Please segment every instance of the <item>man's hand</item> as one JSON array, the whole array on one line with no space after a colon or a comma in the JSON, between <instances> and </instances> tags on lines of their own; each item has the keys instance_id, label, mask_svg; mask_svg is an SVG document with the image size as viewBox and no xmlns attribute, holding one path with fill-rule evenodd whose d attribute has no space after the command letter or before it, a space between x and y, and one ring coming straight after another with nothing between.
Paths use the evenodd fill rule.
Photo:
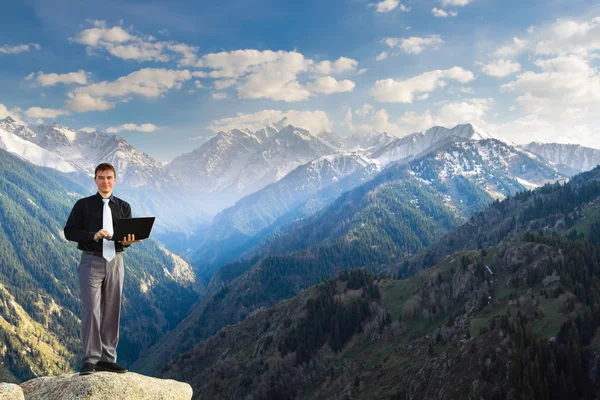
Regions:
<instances>
[{"instance_id":1,"label":"man's hand","mask_svg":"<svg viewBox=\"0 0 600 400\"><path fill-rule=\"evenodd\" d=\"M102 229L95 233L94 238L95 241L98 241L105 238L109 238L112 236L111 233L106 230Z\"/></svg>"},{"instance_id":2,"label":"man's hand","mask_svg":"<svg viewBox=\"0 0 600 400\"><path fill-rule=\"evenodd\" d=\"M121 242L124 246L127 246L133 243L138 243L143 241L141 240L135 240L135 235L133 234L128 234L126 237L125 236Z\"/></svg>"}]
</instances>

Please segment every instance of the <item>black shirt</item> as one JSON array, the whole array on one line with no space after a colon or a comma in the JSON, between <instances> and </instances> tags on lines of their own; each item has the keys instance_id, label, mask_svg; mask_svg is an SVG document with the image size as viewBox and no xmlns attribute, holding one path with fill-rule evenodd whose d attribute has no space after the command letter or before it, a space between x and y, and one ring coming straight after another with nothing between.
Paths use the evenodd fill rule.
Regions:
<instances>
[{"instance_id":1,"label":"black shirt","mask_svg":"<svg viewBox=\"0 0 600 400\"><path fill-rule=\"evenodd\" d=\"M78 242L77 248L84 251L89 251L102 252L102 239L97 242L94 239L94 234L103 228L103 211L104 203L100 194L96 193L95 195L78 200L72 210L64 228L64 233L67 240ZM108 203L111 210L113 222L113 227L116 226L116 222L117 218L131 218L131 208L129 204L111 194L110 199ZM118 242L115 242L115 248L116 252L122 252L125 246ZM122 240L122 238L113 238L117 240Z\"/></svg>"}]
</instances>

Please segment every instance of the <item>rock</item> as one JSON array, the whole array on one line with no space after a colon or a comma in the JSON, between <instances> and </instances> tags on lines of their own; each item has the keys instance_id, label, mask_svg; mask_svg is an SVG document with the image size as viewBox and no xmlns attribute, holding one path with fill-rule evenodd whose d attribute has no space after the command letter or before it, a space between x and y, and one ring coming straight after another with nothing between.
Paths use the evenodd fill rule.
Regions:
<instances>
[{"instance_id":1,"label":"rock","mask_svg":"<svg viewBox=\"0 0 600 400\"><path fill-rule=\"evenodd\" d=\"M25 399L46 400L53 400L57 399L66 400L126 399L161 400L190 400L194 392L189 384L176 381L149 377L134 373L119 374L107 372L97 372L90 375L82 376L74 374L51 377L41 377L26 382L20 385L23 390Z\"/></svg>"},{"instance_id":2,"label":"rock","mask_svg":"<svg viewBox=\"0 0 600 400\"><path fill-rule=\"evenodd\" d=\"M9 383L0 383L0 399L5 400L24 400L24 396L23 391L18 385Z\"/></svg>"}]
</instances>

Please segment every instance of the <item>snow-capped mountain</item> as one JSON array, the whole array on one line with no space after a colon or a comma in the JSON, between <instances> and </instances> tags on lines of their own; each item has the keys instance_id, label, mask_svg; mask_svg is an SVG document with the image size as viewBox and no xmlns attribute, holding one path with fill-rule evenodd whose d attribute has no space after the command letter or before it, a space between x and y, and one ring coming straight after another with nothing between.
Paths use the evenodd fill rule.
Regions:
<instances>
[{"instance_id":1,"label":"snow-capped mountain","mask_svg":"<svg viewBox=\"0 0 600 400\"><path fill-rule=\"evenodd\" d=\"M493 139L493 136L481 130L475 128L470 124L463 124L450 129L438 126L429 129L425 131L414 133L401 138L396 139L386 145L379 148L371 153L371 158L376 159L384 164L404 159L410 159L420 154L424 154L433 149L450 141L473 141L489 139Z\"/></svg>"},{"instance_id":2,"label":"snow-capped mountain","mask_svg":"<svg viewBox=\"0 0 600 400\"><path fill-rule=\"evenodd\" d=\"M600 150L579 145L573 144L543 143L539 142L532 142L521 147L546 159L555 164L558 169L569 175L571 175L590 170L600 164Z\"/></svg>"},{"instance_id":3,"label":"snow-capped mountain","mask_svg":"<svg viewBox=\"0 0 600 400\"><path fill-rule=\"evenodd\" d=\"M307 130L288 125L266 141L257 152L251 156L232 184L234 192L244 195L254 192L280 179L297 167L319 157L339 152L341 150L313 135Z\"/></svg>"},{"instance_id":4,"label":"snow-capped mountain","mask_svg":"<svg viewBox=\"0 0 600 400\"><path fill-rule=\"evenodd\" d=\"M345 145L342 139L337 135L333 132L325 131L318 135L319 138L326 143L332 147L336 148L337 149L345 149Z\"/></svg>"},{"instance_id":5,"label":"snow-capped mountain","mask_svg":"<svg viewBox=\"0 0 600 400\"><path fill-rule=\"evenodd\" d=\"M109 162L116 168L118 185L115 193L134 204L134 216L149 215L157 215L156 232L173 230L191 232L197 224L207 219L203 211L197 207L190 207L191 198L184 193L180 183L162 164L145 153L138 151L121 137L98 132L77 131L59 124L43 125L31 128L19 124L13 119L8 117L0 121L0 136L1 147L35 164L49 167L71 174L71 178L93 191L95 187L92 180L94 168L98 163ZM183 207L172 207L177 202Z\"/></svg>"},{"instance_id":6,"label":"snow-capped mountain","mask_svg":"<svg viewBox=\"0 0 600 400\"><path fill-rule=\"evenodd\" d=\"M371 153L375 151L379 148L386 145L396 139L398 138L386 132L381 133L357 134L348 137L343 140L344 144L344 147L350 151L364 151L368 153Z\"/></svg>"},{"instance_id":7,"label":"snow-capped mountain","mask_svg":"<svg viewBox=\"0 0 600 400\"><path fill-rule=\"evenodd\" d=\"M413 160L409 164L414 175L422 179L425 183L434 185L447 194L465 195L465 191L461 189L461 181L456 178L465 179L495 199L502 199L519 191L536 188L545 184L565 180L566 176L557 171L554 167L543 159L525 150L495 139L483 139L464 141L451 141L426 155Z\"/></svg>"},{"instance_id":8,"label":"snow-capped mountain","mask_svg":"<svg viewBox=\"0 0 600 400\"><path fill-rule=\"evenodd\" d=\"M235 205L224 210L218 214L200 242L202 247L194 254L195 265L202 265L202 273L208 276L213 272L211 268L218 264L232 260L252 246L258 240L266 237L277 229L281 229L296 219L310 215L328 205L344 192L350 190L374 176L381 168L380 164L358 153L339 153L320 157L296 168L280 180L267 186L262 189L239 200Z\"/></svg>"},{"instance_id":9,"label":"snow-capped mountain","mask_svg":"<svg viewBox=\"0 0 600 400\"><path fill-rule=\"evenodd\" d=\"M73 165L61 157L44 149L37 145L19 137L9 132L2 128L0 128L0 148L16 155L19 157L36 165L51 168L63 172L77 172Z\"/></svg>"},{"instance_id":10,"label":"snow-capped mountain","mask_svg":"<svg viewBox=\"0 0 600 400\"><path fill-rule=\"evenodd\" d=\"M150 187L156 189L162 189L173 186L178 186L177 179L167 172L163 165L145 153L138 151L121 137L100 132L93 132L77 131L59 124L41 125L32 129L18 124L12 118L8 117L0 122L0 127L4 127L7 131L40 147L55 154L71 164L74 169L88 176L92 175L95 166L103 161L113 164L118 172L118 179L121 183L131 187Z\"/></svg>"},{"instance_id":11,"label":"snow-capped mountain","mask_svg":"<svg viewBox=\"0 0 600 400\"><path fill-rule=\"evenodd\" d=\"M236 129L226 132L221 132L197 149L176 158L167 165L167 169L181 180L190 190L203 194L205 199L212 199L216 204L213 208L218 211L231 204L245 195L252 193L280 179L295 168L321 156L338 152L339 148L303 129L289 125L279 130L276 129L282 122L268 126L256 132L245 129Z\"/></svg>"},{"instance_id":12,"label":"snow-capped mountain","mask_svg":"<svg viewBox=\"0 0 600 400\"><path fill-rule=\"evenodd\" d=\"M227 190L247 164L249 158L259 149L262 142L258 137L248 130L235 129L227 132L220 132L197 149L189 153L184 154L175 158L166 166L168 171L179 178L191 190L206 193L218 192ZM271 133L271 129L265 128L265 136Z\"/></svg>"}]
</instances>

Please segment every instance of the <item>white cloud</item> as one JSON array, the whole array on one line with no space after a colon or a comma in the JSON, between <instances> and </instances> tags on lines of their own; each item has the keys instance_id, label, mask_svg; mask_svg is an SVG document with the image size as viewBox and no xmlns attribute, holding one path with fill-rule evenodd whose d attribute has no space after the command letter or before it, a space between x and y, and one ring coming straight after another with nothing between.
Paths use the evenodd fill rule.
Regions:
<instances>
[{"instance_id":1,"label":"white cloud","mask_svg":"<svg viewBox=\"0 0 600 400\"><path fill-rule=\"evenodd\" d=\"M575 54L585 56L600 49L600 17L596 17L589 22L581 22L565 19L560 19L546 29L542 29L539 35L535 50L539 54L556 55Z\"/></svg>"},{"instance_id":2,"label":"white cloud","mask_svg":"<svg viewBox=\"0 0 600 400\"><path fill-rule=\"evenodd\" d=\"M392 48L396 47L400 47L404 51L409 54L418 54L429 48L433 50L438 49L440 45L445 42L437 35L432 35L434 36L424 37L396 38L388 37L382 41Z\"/></svg>"},{"instance_id":3,"label":"white cloud","mask_svg":"<svg viewBox=\"0 0 600 400\"><path fill-rule=\"evenodd\" d=\"M535 64L540 68L542 72L527 71L518 75L515 80L501 86L502 90L516 93L520 95L516 100L526 112L540 116L545 116L551 120L580 119L595 112L600 101L600 76L597 69L589 66L588 61L579 56L571 55L545 60L538 60Z\"/></svg>"},{"instance_id":4,"label":"white cloud","mask_svg":"<svg viewBox=\"0 0 600 400\"><path fill-rule=\"evenodd\" d=\"M448 103L442 106L434 124L449 127L461 124L470 123L479 126L485 126L486 124L483 118L493 103L493 99L489 98L475 98L464 101Z\"/></svg>"},{"instance_id":5,"label":"white cloud","mask_svg":"<svg viewBox=\"0 0 600 400\"><path fill-rule=\"evenodd\" d=\"M375 99L381 102L393 102L412 103L415 95L432 92L438 88L446 85L445 79L450 79L455 80L461 83L467 83L474 79L473 73L460 67L454 67L447 70L437 70L423 73L423 74L410 78L404 81L396 81L392 79L380 80L376 81L370 92Z\"/></svg>"},{"instance_id":6,"label":"white cloud","mask_svg":"<svg viewBox=\"0 0 600 400\"><path fill-rule=\"evenodd\" d=\"M136 34L128 32L120 26L114 26L109 29L104 21L94 21L94 27L80 31L71 41L87 46L88 53L93 54L97 51L105 51L114 56L126 60L167 62L173 59L178 59L179 64L185 66L194 66L198 63L196 54L198 50L198 47L171 41L158 41L151 35Z\"/></svg>"},{"instance_id":7,"label":"white cloud","mask_svg":"<svg viewBox=\"0 0 600 400\"><path fill-rule=\"evenodd\" d=\"M526 50L529 43L527 40L522 40L517 37L513 37L511 44L504 45L496 50L493 54L494 57L499 58L511 58L516 56Z\"/></svg>"},{"instance_id":8,"label":"white cloud","mask_svg":"<svg viewBox=\"0 0 600 400\"><path fill-rule=\"evenodd\" d=\"M93 127L83 127L79 129L79 131L88 132L86 133L91 133L97 131L97 129Z\"/></svg>"},{"instance_id":9,"label":"white cloud","mask_svg":"<svg viewBox=\"0 0 600 400\"><path fill-rule=\"evenodd\" d=\"M22 113L22 109L18 108L13 108L9 109L5 104L0 103L0 119L3 119L10 116L13 119L19 124L23 125L27 125L28 124L23 121Z\"/></svg>"},{"instance_id":10,"label":"white cloud","mask_svg":"<svg viewBox=\"0 0 600 400\"><path fill-rule=\"evenodd\" d=\"M67 104L69 109L76 112L101 111L115 107L115 103L106 100L106 98L111 98L124 101L131 95L138 95L146 97L157 97L174 88L178 89L182 87L184 81L190 80L192 76L188 70L171 70L151 68L145 68L119 78L115 81L110 82L106 81L74 89L68 94L68 98Z\"/></svg>"},{"instance_id":11,"label":"white cloud","mask_svg":"<svg viewBox=\"0 0 600 400\"><path fill-rule=\"evenodd\" d=\"M376 58L377 61L379 61L387 59L388 55L388 53L384 51L385 52L381 52Z\"/></svg>"},{"instance_id":12,"label":"white cloud","mask_svg":"<svg viewBox=\"0 0 600 400\"><path fill-rule=\"evenodd\" d=\"M358 61L345 57L341 57L334 62L326 60L315 64L313 60L305 58L301 53L281 51L274 52L270 50L262 51L247 49L229 52L213 53L203 56L200 62L204 68L212 69L205 74L210 78L216 79L215 87L220 90L230 87L235 87L238 97L248 99L267 99L290 102L306 100L313 95L332 92L323 88L327 82L330 86L333 82L331 77L306 85L299 83L299 75L303 74L314 73L325 75L336 73L341 73L357 70ZM343 88L347 92L352 82L344 80L342 84L337 83L337 89Z\"/></svg>"},{"instance_id":13,"label":"white cloud","mask_svg":"<svg viewBox=\"0 0 600 400\"><path fill-rule=\"evenodd\" d=\"M297 127L304 128L315 134L332 130L332 124L328 117L326 112L318 110L314 111L297 111L293 110L287 111L269 109L250 114L239 113L234 117L230 117L212 121L208 128L213 132L226 131L234 129L246 128L252 131L258 130L269 124L273 124L282 120L283 118L287 118L288 123Z\"/></svg>"},{"instance_id":14,"label":"white cloud","mask_svg":"<svg viewBox=\"0 0 600 400\"><path fill-rule=\"evenodd\" d=\"M412 9L409 9L411 8L399 3L399 0L384 0L379 2L378 2L376 6L376 11L378 12L382 12L384 13L389 12L397 8L401 11L404 12L408 12Z\"/></svg>"},{"instance_id":15,"label":"white cloud","mask_svg":"<svg viewBox=\"0 0 600 400\"><path fill-rule=\"evenodd\" d=\"M333 63L329 61L324 61L316 64L314 68L316 72L324 75L328 75L334 73L342 73L356 70L358 63L356 60L349 58L345 57L341 57Z\"/></svg>"},{"instance_id":16,"label":"white cloud","mask_svg":"<svg viewBox=\"0 0 600 400\"><path fill-rule=\"evenodd\" d=\"M66 110L63 110L47 108L34 107L30 107L25 111L25 115L29 118L34 119L54 119L61 115L67 115L70 113Z\"/></svg>"},{"instance_id":17,"label":"white cloud","mask_svg":"<svg viewBox=\"0 0 600 400\"><path fill-rule=\"evenodd\" d=\"M330 76L322 77L311 83L307 84L307 88L311 91L316 93L329 94L341 92L348 92L353 90L355 86L355 83L349 80L338 81L334 78Z\"/></svg>"},{"instance_id":18,"label":"white cloud","mask_svg":"<svg viewBox=\"0 0 600 400\"><path fill-rule=\"evenodd\" d=\"M449 6L465 6L472 2L474 0L442 0L442 4L444 7Z\"/></svg>"},{"instance_id":19,"label":"white cloud","mask_svg":"<svg viewBox=\"0 0 600 400\"><path fill-rule=\"evenodd\" d=\"M521 70L521 66L518 62L514 62L510 60L499 59L488 63L488 64L479 63L482 67L482 71L489 76L500 78L513 74Z\"/></svg>"},{"instance_id":20,"label":"white cloud","mask_svg":"<svg viewBox=\"0 0 600 400\"><path fill-rule=\"evenodd\" d=\"M442 9L439 9L435 7L431 10L434 16L440 18L455 17L459 14L455 11L446 11Z\"/></svg>"},{"instance_id":21,"label":"white cloud","mask_svg":"<svg viewBox=\"0 0 600 400\"><path fill-rule=\"evenodd\" d=\"M229 98L225 92L215 92L213 93L212 94L212 98L217 100L221 100Z\"/></svg>"},{"instance_id":22,"label":"white cloud","mask_svg":"<svg viewBox=\"0 0 600 400\"><path fill-rule=\"evenodd\" d=\"M391 119L387 110L381 109L363 116L368 119L368 123L358 124L360 125L352 124L351 130L357 132L380 132L385 131L392 134L400 136L415 132L419 132L430 128L434 126L444 126L450 128L463 123L471 123L477 126L488 126L483 118L493 103L493 99L479 98L474 98L458 102L446 103L439 110L436 116L430 110L420 113L413 111L406 112L396 120Z\"/></svg>"},{"instance_id":23,"label":"white cloud","mask_svg":"<svg viewBox=\"0 0 600 400\"><path fill-rule=\"evenodd\" d=\"M196 88L198 89L205 88L205 87L202 83L201 81L197 80L195 80L194 83Z\"/></svg>"},{"instance_id":24,"label":"white cloud","mask_svg":"<svg viewBox=\"0 0 600 400\"><path fill-rule=\"evenodd\" d=\"M110 127L106 129L106 132L111 133L117 133L123 131L128 131L149 132L154 132L159 128L155 125L150 123L146 123L139 125L132 123L126 123L115 127Z\"/></svg>"},{"instance_id":25,"label":"white cloud","mask_svg":"<svg viewBox=\"0 0 600 400\"><path fill-rule=\"evenodd\" d=\"M374 112L375 108L371 105L367 103L366 103L360 108L355 110L355 114L361 117L366 117L370 115Z\"/></svg>"},{"instance_id":26,"label":"white cloud","mask_svg":"<svg viewBox=\"0 0 600 400\"><path fill-rule=\"evenodd\" d=\"M42 86L52 86L56 85L60 83L67 84L75 83L76 84L84 85L88 83L87 81L88 73L82 70L76 72L72 72L64 74L57 74L55 73L45 74L41 71L37 73L37 77L34 73L32 73L26 77L26 80L31 80L35 78L35 81Z\"/></svg>"},{"instance_id":27,"label":"white cloud","mask_svg":"<svg viewBox=\"0 0 600 400\"><path fill-rule=\"evenodd\" d=\"M0 46L0 53L9 54L16 54L29 51L34 49L37 50L41 49L40 45L36 43L31 43L27 44L23 44L12 46L6 45Z\"/></svg>"}]
</instances>

